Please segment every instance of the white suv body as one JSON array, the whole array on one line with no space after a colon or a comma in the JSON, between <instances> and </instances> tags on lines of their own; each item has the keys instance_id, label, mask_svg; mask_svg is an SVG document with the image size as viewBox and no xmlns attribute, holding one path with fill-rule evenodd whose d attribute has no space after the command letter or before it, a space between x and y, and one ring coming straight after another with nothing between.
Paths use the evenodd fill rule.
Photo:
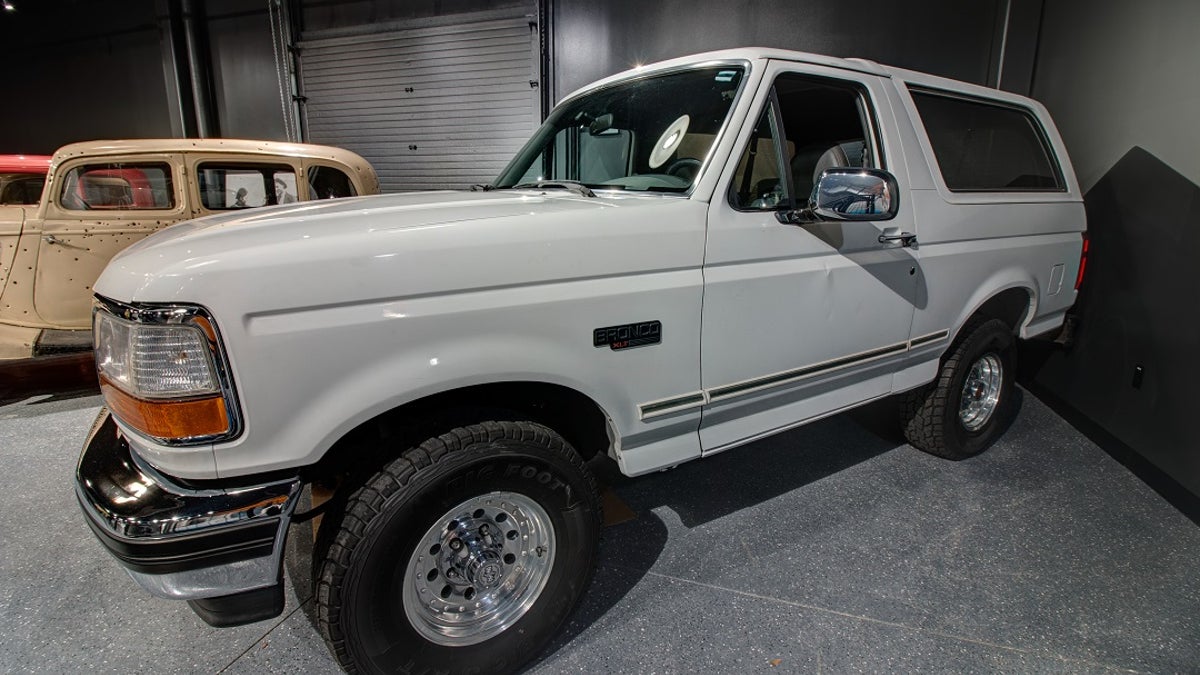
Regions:
<instances>
[{"instance_id":1,"label":"white suv body","mask_svg":"<svg viewBox=\"0 0 1200 675\"><path fill-rule=\"evenodd\" d=\"M504 386L533 383L591 403L603 419L602 446L627 475L642 474L727 449L888 395L937 386L953 350L984 319L997 319L1022 339L1059 328L1074 300L1085 222L1082 194L1059 135L1043 106L1025 97L867 62L762 48L709 53L648 66L603 80L568 96L562 108L636 81L692 72L713 80L728 108L721 119L682 114L659 137L643 140L602 115L576 114L576 135L541 146L539 160L483 191L402 194L290 205L195 220L168 228L117 255L94 287L109 312L180 306L201 308L213 324L230 431L205 443L153 438L116 403L116 423L133 456L163 476L213 487L253 484L256 474L298 474L307 483L354 432L384 415L461 390L505 392ZM887 217L859 222L805 207L810 174L815 208L828 162L894 178L871 185L893 208ZM649 139L656 144L648 161L664 175L622 176L586 188L543 173L555 151L632 164ZM961 423L988 422L970 402L987 398L988 371L1002 362L979 360L963 388ZM246 587L175 586L135 571L142 584L164 594L195 599L246 591ZM556 181L529 188L511 187L521 177ZM689 141L707 150L699 157L681 157ZM992 404L1001 393L999 374L993 374ZM362 655L339 655L343 663L362 664ZM1003 166L1033 166L1002 177ZM992 157L995 167L979 167L978 156Z\"/></svg>"}]
</instances>

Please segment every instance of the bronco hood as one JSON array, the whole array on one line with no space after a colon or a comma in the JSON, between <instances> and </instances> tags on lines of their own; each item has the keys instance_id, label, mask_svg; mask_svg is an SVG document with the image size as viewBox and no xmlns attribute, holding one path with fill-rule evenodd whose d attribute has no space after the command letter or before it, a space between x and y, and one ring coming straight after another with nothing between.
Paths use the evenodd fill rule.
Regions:
<instances>
[{"instance_id":1,"label":"bronco hood","mask_svg":"<svg viewBox=\"0 0 1200 675\"><path fill-rule=\"evenodd\" d=\"M462 289L612 274L622 269L654 269L665 263L662 247L648 242L682 235L703 245L705 203L681 197L639 193L606 193L592 198L556 189L412 193L298 203L211 216L170 226L116 255L94 286L97 293L116 300L154 302L201 302L208 289L220 286L222 297L231 292L253 292L253 305L273 305L264 290L278 291L278 303L336 303L419 293L437 294Z\"/></svg>"},{"instance_id":2,"label":"bronco hood","mask_svg":"<svg viewBox=\"0 0 1200 675\"><path fill-rule=\"evenodd\" d=\"M486 192L445 191L408 193L304 202L221 214L176 224L130 247L117 258L148 249L185 244L194 252L211 252L223 248L239 248L299 236L314 238L333 236L343 237L354 232L374 232L445 224L478 219L500 219L511 216L535 216L548 213L599 209L630 200L623 195L618 198L589 198L562 191L503 190Z\"/></svg>"}]
</instances>

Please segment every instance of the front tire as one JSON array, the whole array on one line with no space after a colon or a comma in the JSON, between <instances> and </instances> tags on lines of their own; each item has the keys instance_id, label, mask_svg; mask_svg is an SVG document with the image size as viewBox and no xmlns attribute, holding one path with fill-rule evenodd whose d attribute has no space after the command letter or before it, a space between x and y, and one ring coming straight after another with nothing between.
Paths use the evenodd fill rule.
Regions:
<instances>
[{"instance_id":1,"label":"front tire","mask_svg":"<svg viewBox=\"0 0 1200 675\"><path fill-rule=\"evenodd\" d=\"M943 361L938 378L924 387L901 395L901 411L905 437L914 447L943 458L958 460L973 456L988 448L1004 430L1014 413L1015 344L1011 329L1003 321L993 319L974 322L966 327Z\"/></svg>"},{"instance_id":2,"label":"front tire","mask_svg":"<svg viewBox=\"0 0 1200 675\"><path fill-rule=\"evenodd\" d=\"M486 422L455 429L412 448L385 466L349 499L342 521L323 560L317 585L318 623L332 652L348 672L511 672L533 657L559 629L591 580L598 546L602 510L595 481L577 453L556 432L532 422Z\"/></svg>"}]
</instances>

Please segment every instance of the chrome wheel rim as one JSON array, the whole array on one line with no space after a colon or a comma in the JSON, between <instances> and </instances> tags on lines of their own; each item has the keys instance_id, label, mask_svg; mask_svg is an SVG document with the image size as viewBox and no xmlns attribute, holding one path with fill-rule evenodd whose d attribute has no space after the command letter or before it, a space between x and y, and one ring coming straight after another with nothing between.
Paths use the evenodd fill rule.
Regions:
<instances>
[{"instance_id":1,"label":"chrome wheel rim","mask_svg":"<svg viewBox=\"0 0 1200 675\"><path fill-rule=\"evenodd\" d=\"M998 406L1003 382L1003 363L996 353L987 353L974 362L969 371L962 390L959 415L961 423L968 431L978 431L990 420Z\"/></svg>"},{"instance_id":2,"label":"chrome wheel rim","mask_svg":"<svg viewBox=\"0 0 1200 675\"><path fill-rule=\"evenodd\" d=\"M510 492L491 492L462 502L442 515L422 536L408 563L402 597L405 613L415 630L431 642L448 646L465 646L485 641L509 628L527 613L546 586L555 559L555 536L549 514L536 502L522 494Z\"/></svg>"}]
</instances>

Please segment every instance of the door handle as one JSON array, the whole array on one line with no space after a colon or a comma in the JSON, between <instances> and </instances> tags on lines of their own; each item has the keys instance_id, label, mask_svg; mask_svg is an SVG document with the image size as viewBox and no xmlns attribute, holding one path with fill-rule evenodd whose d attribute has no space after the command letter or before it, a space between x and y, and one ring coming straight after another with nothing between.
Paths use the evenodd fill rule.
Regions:
<instances>
[{"instance_id":1,"label":"door handle","mask_svg":"<svg viewBox=\"0 0 1200 675\"><path fill-rule=\"evenodd\" d=\"M44 241L50 244L65 245L67 244L52 234L47 234L43 236Z\"/></svg>"},{"instance_id":2,"label":"door handle","mask_svg":"<svg viewBox=\"0 0 1200 675\"><path fill-rule=\"evenodd\" d=\"M879 243L889 243L899 241L903 247L909 247L917 243L917 236L912 233L900 231L898 228L887 228L879 235L878 239Z\"/></svg>"}]
</instances>

